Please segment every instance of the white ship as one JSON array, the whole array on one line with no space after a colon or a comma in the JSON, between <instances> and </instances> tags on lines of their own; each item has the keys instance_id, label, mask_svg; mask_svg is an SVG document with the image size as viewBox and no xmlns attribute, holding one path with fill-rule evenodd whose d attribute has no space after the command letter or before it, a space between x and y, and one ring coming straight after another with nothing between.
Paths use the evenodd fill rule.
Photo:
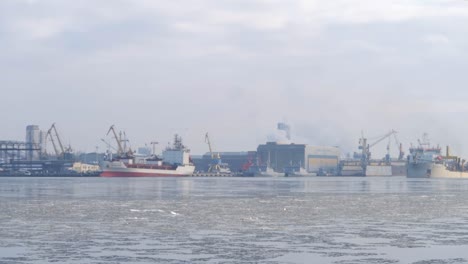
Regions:
<instances>
[{"instance_id":1,"label":"white ship","mask_svg":"<svg viewBox=\"0 0 468 264\"><path fill-rule=\"evenodd\" d=\"M412 178L468 178L468 170L465 165L465 160L458 157L450 155L449 147L447 147L446 155L444 157L441 153L441 149L439 146L435 147L431 147L428 139L427 138L427 134L424 134L422 141L419 141L419 146L410 148L410 154L407 161L407 177Z\"/></svg>"},{"instance_id":2,"label":"white ship","mask_svg":"<svg viewBox=\"0 0 468 264\"><path fill-rule=\"evenodd\" d=\"M131 151L117 157L108 161L104 161L101 165L101 177L145 177L178 176L189 176L193 174L195 167L190 161L189 150L182 143L182 139L177 135L175 135L174 144L163 151L162 158L159 158L155 156L145 157L136 157L132 155ZM118 139L119 150L121 148L120 143Z\"/></svg>"}]
</instances>

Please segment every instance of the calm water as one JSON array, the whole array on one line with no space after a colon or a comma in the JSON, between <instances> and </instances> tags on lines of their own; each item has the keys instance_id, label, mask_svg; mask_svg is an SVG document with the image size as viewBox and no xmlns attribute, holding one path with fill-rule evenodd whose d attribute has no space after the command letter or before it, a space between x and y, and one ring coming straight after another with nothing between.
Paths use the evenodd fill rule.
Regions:
<instances>
[{"instance_id":1,"label":"calm water","mask_svg":"<svg viewBox=\"0 0 468 264\"><path fill-rule=\"evenodd\" d=\"M0 178L0 263L210 263L413 263L417 264L468 263L468 180L443 180L407 179L402 177L376 178L310 178L154 178L124 179L93 178Z\"/></svg>"}]
</instances>

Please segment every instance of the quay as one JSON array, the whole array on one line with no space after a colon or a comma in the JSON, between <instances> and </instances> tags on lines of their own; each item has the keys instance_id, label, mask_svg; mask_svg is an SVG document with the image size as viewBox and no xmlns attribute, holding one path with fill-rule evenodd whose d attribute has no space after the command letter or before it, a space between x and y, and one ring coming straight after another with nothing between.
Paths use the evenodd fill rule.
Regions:
<instances>
[{"instance_id":1,"label":"quay","mask_svg":"<svg viewBox=\"0 0 468 264\"><path fill-rule=\"evenodd\" d=\"M189 177L231 177L235 176L234 174L230 173L209 173L202 172L198 173L194 173Z\"/></svg>"}]
</instances>

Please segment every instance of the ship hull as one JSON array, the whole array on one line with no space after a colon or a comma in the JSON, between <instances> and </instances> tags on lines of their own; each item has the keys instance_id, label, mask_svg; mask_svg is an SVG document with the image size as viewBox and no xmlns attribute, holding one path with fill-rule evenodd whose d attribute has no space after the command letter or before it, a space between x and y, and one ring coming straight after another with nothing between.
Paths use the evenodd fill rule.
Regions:
<instances>
[{"instance_id":1,"label":"ship hull","mask_svg":"<svg viewBox=\"0 0 468 264\"><path fill-rule=\"evenodd\" d=\"M191 176L191 174L175 174L164 172L135 172L129 171L125 172L119 171L120 172L112 171L103 171L100 176L103 177L178 177Z\"/></svg>"},{"instance_id":2,"label":"ship hull","mask_svg":"<svg viewBox=\"0 0 468 264\"><path fill-rule=\"evenodd\" d=\"M391 176L392 176L392 167L389 165L367 165L365 175L368 177Z\"/></svg>"},{"instance_id":3,"label":"ship hull","mask_svg":"<svg viewBox=\"0 0 468 264\"><path fill-rule=\"evenodd\" d=\"M359 177L363 177L364 175L364 171L360 165L346 165L341 168L340 173L339 175L342 176Z\"/></svg>"},{"instance_id":4,"label":"ship hull","mask_svg":"<svg viewBox=\"0 0 468 264\"><path fill-rule=\"evenodd\" d=\"M254 174L254 177L281 177L285 176L284 174L275 172L262 172Z\"/></svg>"},{"instance_id":5,"label":"ship hull","mask_svg":"<svg viewBox=\"0 0 468 264\"><path fill-rule=\"evenodd\" d=\"M451 171L447 169L444 165L440 164L434 164L432 167L431 172L429 177L432 178L468 178L468 172L466 171Z\"/></svg>"},{"instance_id":6,"label":"ship hull","mask_svg":"<svg viewBox=\"0 0 468 264\"><path fill-rule=\"evenodd\" d=\"M313 177L317 176L317 173L303 173L297 172L295 173L285 174L285 176L290 177Z\"/></svg>"},{"instance_id":7,"label":"ship hull","mask_svg":"<svg viewBox=\"0 0 468 264\"><path fill-rule=\"evenodd\" d=\"M105 164L102 169L101 177L177 177L190 176L193 174L195 167L191 165L178 166L173 169L165 169L143 168L130 168L126 167L123 163L119 162Z\"/></svg>"},{"instance_id":8,"label":"ship hull","mask_svg":"<svg viewBox=\"0 0 468 264\"><path fill-rule=\"evenodd\" d=\"M409 163L407 166L407 177L410 178L429 178L432 168L432 163L424 162L420 163Z\"/></svg>"},{"instance_id":9,"label":"ship hull","mask_svg":"<svg viewBox=\"0 0 468 264\"><path fill-rule=\"evenodd\" d=\"M395 176L406 176L407 174L406 163L394 164L392 162L391 168L392 166L392 175Z\"/></svg>"},{"instance_id":10,"label":"ship hull","mask_svg":"<svg viewBox=\"0 0 468 264\"><path fill-rule=\"evenodd\" d=\"M428 162L424 163L410 164L408 166L407 177L412 178L468 178L468 171L454 171L448 170L446 166L442 164L438 164Z\"/></svg>"}]
</instances>

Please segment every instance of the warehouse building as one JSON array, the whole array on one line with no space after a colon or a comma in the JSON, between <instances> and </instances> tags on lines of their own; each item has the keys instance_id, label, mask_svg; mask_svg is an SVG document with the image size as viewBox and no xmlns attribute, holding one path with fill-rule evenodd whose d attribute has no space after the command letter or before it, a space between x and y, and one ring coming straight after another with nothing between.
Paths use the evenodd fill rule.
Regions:
<instances>
[{"instance_id":1,"label":"warehouse building","mask_svg":"<svg viewBox=\"0 0 468 264\"><path fill-rule=\"evenodd\" d=\"M256 151L246 151L244 152L219 152L221 159L222 163L226 163L232 172L238 172L242 171L244 166L249 162L253 162L256 157ZM191 156L193 162L196 168L195 170L202 172L207 172L210 165L214 163L210 153L206 153L200 156L194 155ZM215 153L218 154L218 152Z\"/></svg>"},{"instance_id":2,"label":"warehouse building","mask_svg":"<svg viewBox=\"0 0 468 264\"><path fill-rule=\"evenodd\" d=\"M265 144L259 145L257 149L257 160L258 164L271 167L275 172L285 172L285 168L292 167L300 167L311 173L316 173L320 170L325 170L329 171L336 170L339 162L340 155L340 151L337 147L321 146L310 146L303 144L283 144L275 142L268 142Z\"/></svg>"}]
</instances>

